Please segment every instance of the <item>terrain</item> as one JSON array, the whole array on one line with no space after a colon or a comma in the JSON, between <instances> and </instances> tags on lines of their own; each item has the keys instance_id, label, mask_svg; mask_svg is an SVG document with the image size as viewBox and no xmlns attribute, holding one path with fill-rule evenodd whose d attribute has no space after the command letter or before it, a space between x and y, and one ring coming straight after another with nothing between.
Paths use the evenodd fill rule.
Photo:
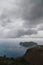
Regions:
<instances>
[{"instance_id":1,"label":"terrain","mask_svg":"<svg viewBox=\"0 0 43 65\"><path fill-rule=\"evenodd\" d=\"M0 65L43 65L43 46L41 45L39 45L30 49L27 49L27 50L24 56L23 56L19 58L13 59L15 58L7 58L6 56L0 57Z\"/></svg>"},{"instance_id":2,"label":"terrain","mask_svg":"<svg viewBox=\"0 0 43 65\"><path fill-rule=\"evenodd\" d=\"M37 44L37 43L32 41L30 42L20 42L20 45L24 47L28 47L31 48L38 45Z\"/></svg>"}]
</instances>

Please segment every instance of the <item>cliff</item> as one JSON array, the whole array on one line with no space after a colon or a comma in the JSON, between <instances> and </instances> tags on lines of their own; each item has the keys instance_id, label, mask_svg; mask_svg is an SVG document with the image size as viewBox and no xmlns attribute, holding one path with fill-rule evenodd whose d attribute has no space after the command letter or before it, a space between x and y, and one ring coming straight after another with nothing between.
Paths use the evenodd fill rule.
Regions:
<instances>
[{"instance_id":1,"label":"cliff","mask_svg":"<svg viewBox=\"0 0 43 65\"><path fill-rule=\"evenodd\" d=\"M28 49L25 55L24 56L25 61L26 61L33 65L43 65L43 46L38 46L31 49Z\"/></svg>"}]
</instances>

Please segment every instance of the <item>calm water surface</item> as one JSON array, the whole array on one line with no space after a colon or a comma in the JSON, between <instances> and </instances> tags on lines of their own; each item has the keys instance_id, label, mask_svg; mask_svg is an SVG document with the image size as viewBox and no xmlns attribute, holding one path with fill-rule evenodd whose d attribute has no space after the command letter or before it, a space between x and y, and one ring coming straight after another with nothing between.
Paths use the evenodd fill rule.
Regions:
<instances>
[{"instance_id":1,"label":"calm water surface","mask_svg":"<svg viewBox=\"0 0 43 65\"><path fill-rule=\"evenodd\" d=\"M27 49L28 48L23 47L19 45L20 41L16 40L0 40L0 56L6 55L8 57L15 57L13 58L19 57L24 55ZM39 45L40 43L43 44L43 41L34 41L37 42Z\"/></svg>"}]
</instances>

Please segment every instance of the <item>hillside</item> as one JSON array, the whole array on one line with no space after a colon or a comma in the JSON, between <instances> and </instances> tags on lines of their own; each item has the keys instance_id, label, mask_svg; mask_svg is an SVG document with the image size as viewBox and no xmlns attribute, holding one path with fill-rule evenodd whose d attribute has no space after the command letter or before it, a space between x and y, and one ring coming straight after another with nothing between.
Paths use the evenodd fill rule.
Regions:
<instances>
[{"instance_id":1,"label":"hillside","mask_svg":"<svg viewBox=\"0 0 43 65\"><path fill-rule=\"evenodd\" d=\"M0 57L0 65L43 65L43 46L38 46L27 50L24 56L23 57L14 59L15 58L7 58L4 56L5 57Z\"/></svg>"},{"instance_id":2,"label":"hillside","mask_svg":"<svg viewBox=\"0 0 43 65\"><path fill-rule=\"evenodd\" d=\"M29 62L33 65L43 65L43 46L38 46L31 49L28 49L25 55L24 56L25 61Z\"/></svg>"}]
</instances>

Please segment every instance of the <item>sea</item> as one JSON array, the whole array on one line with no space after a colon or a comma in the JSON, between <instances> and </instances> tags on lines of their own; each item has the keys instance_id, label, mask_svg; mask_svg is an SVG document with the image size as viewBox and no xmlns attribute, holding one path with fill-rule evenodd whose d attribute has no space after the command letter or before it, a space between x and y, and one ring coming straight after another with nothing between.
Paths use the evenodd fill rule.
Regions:
<instances>
[{"instance_id":1,"label":"sea","mask_svg":"<svg viewBox=\"0 0 43 65\"><path fill-rule=\"evenodd\" d=\"M35 39L36 40L32 39L34 40L30 39L31 40L27 39L29 40L22 40L18 39L20 40L14 39L0 39L0 56L4 56L8 57L12 58L11 57L15 58L23 56L26 52L27 51L27 47L24 47L20 45L20 42L27 42L25 41L29 42L32 41L37 43L39 45L43 45L43 39L37 39L39 40Z\"/></svg>"}]
</instances>

